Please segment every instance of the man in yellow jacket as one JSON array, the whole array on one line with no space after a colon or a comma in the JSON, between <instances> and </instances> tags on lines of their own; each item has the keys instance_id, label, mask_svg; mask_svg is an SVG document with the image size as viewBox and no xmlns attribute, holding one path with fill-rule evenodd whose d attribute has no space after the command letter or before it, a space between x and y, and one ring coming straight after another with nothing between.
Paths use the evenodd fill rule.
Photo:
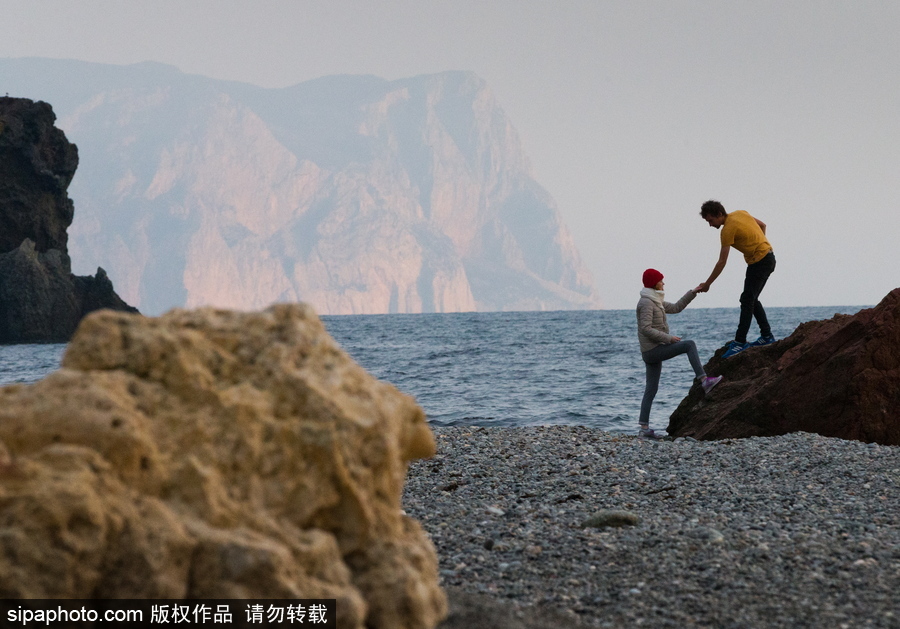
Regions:
<instances>
[{"instance_id":1,"label":"man in yellow jacket","mask_svg":"<svg viewBox=\"0 0 900 629\"><path fill-rule=\"evenodd\" d=\"M729 343L723 356L727 358L751 346L764 345L775 342L764 308L759 300L759 296L776 265L773 249L765 234L766 224L744 211L726 212L724 206L718 201L710 200L702 205L700 215L710 226L721 230L720 238L721 246L719 258L708 279L697 287L697 292L706 292L725 267L731 246L742 253L747 264L744 286L740 299L740 319L734 340ZM747 343L747 332L754 317L760 329L760 337L753 343Z\"/></svg>"}]
</instances>

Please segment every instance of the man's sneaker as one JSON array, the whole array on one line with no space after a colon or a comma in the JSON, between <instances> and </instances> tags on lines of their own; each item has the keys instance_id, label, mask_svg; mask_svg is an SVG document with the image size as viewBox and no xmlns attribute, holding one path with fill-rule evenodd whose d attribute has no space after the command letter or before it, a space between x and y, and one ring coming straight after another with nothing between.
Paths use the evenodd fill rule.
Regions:
<instances>
[{"instance_id":1,"label":"man's sneaker","mask_svg":"<svg viewBox=\"0 0 900 629\"><path fill-rule=\"evenodd\" d=\"M731 341L726 347L726 351L723 353L722 358L728 358L750 347L750 344L745 342L743 343L736 341Z\"/></svg>"},{"instance_id":2,"label":"man's sneaker","mask_svg":"<svg viewBox=\"0 0 900 629\"><path fill-rule=\"evenodd\" d=\"M761 346L770 344L776 342L775 336L771 335L761 336L755 341L750 346Z\"/></svg>"},{"instance_id":3,"label":"man's sneaker","mask_svg":"<svg viewBox=\"0 0 900 629\"><path fill-rule=\"evenodd\" d=\"M638 437L643 439L658 440L664 440L665 437L656 433L653 429L647 428L640 428L638 432Z\"/></svg>"},{"instance_id":4,"label":"man's sneaker","mask_svg":"<svg viewBox=\"0 0 900 629\"><path fill-rule=\"evenodd\" d=\"M717 376L715 377L703 377L701 380L701 386L705 394L710 392L715 386L723 380L723 376Z\"/></svg>"}]
</instances>

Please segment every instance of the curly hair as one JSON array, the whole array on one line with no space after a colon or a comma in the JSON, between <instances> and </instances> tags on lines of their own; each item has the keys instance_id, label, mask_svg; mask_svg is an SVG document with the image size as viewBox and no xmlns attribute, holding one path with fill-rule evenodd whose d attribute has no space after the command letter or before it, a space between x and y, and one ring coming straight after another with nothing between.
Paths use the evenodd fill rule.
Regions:
<instances>
[{"instance_id":1,"label":"curly hair","mask_svg":"<svg viewBox=\"0 0 900 629\"><path fill-rule=\"evenodd\" d=\"M701 217L705 218L708 216L727 216L727 213L724 207L719 201L714 200L710 200L702 204L700 213Z\"/></svg>"}]
</instances>

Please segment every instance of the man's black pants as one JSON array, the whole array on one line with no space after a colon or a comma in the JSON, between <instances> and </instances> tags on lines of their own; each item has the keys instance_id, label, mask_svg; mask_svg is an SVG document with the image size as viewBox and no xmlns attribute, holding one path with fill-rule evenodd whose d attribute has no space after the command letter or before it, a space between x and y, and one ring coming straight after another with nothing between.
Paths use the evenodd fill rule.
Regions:
<instances>
[{"instance_id":1,"label":"man's black pants","mask_svg":"<svg viewBox=\"0 0 900 629\"><path fill-rule=\"evenodd\" d=\"M735 340L742 343L747 343L747 334L749 330L752 318L755 318L760 329L761 336L771 336L771 329L763 306L759 300L759 296L765 286L770 274L775 270L776 264L774 253L770 251L766 256L756 263L747 266L743 291L740 297L740 316L738 328L735 336Z\"/></svg>"}]
</instances>

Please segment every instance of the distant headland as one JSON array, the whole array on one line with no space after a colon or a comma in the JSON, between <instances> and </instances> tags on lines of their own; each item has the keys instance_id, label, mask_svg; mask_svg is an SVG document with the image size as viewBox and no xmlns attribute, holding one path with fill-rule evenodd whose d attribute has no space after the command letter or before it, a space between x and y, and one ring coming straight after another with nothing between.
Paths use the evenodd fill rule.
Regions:
<instances>
[{"instance_id":1,"label":"distant headland","mask_svg":"<svg viewBox=\"0 0 900 629\"><path fill-rule=\"evenodd\" d=\"M153 317L175 307L212 306L252 311L276 303L304 301L322 315L596 309L602 307L599 292L551 195L537 182L516 129L485 81L471 72L445 72L396 80L365 76L330 76L275 90L185 74L172 67L153 63L119 66L47 59L0 60L0 71L13 94L52 102L62 127L80 149L84 163L71 191L79 207L68 245L77 269L112 268L120 296Z\"/></svg>"}]
</instances>

